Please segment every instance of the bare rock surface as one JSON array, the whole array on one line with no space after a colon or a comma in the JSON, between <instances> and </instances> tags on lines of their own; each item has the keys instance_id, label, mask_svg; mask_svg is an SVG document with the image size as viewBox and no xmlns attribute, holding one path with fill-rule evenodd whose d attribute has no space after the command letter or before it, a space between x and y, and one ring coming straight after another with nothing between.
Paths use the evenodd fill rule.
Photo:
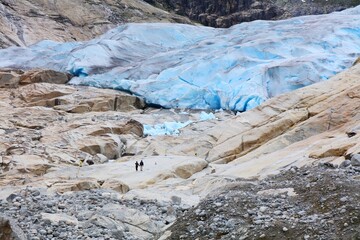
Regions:
<instances>
[{"instance_id":1,"label":"bare rock surface","mask_svg":"<svg viewBox=\"0 0 360 240\"><path fill-rule=\"evenodd\" d=\"M152 151L161 152L165 149L167 153L186 153L202 157L212 164L219 174L243 177L265 176L276 173L283 167L294 165L299 167L314 162L331 162L338 165L346 159L351 160L351 156L359 152L358 134L359 120L358 109L360 105L358 94L360 87L359 82L360 76L359 65L356 65L349 70L337 75L325 83L315 84L271 99L255 109L237 115L213 120L216 124L212 126L207 123L207 127L201 128L199 124L194 132L194 126L189 126L182 130L185 134L177 137L175 142L170 141L173 137L165 136L154 139L150 144Z\"/></svg>"},{"instance_id":2,"label":"bare rock surface","mask_svg":"<svg viewBox=\"0 0 360 240\"><path fill-rule=\"evenodd\" d=\"M44 82L58 84L66 84L70 80L72 76L68 74L52 70L42 69L37 69L25 72L21 70L11 69L0 69L0 88L15 88L20 85L24 85L34 83L39 83Z\"/></svg>"},{"instance_id":3,"label":"bare rock surface","mask_svg":"<svg viewBox=\"0 0 360 240\"><path fill-rule=\"evenodd\" d=\"M261 238L284 239L332 239L338 237L345 239L358 238L359 212L359 172L358 157L360 153L359 136L359 93L360 65L357 65L325 82L317 84L271 99L255 109L237 114L223 111L213 112L215 117L205 121L200 121L200 111L148 108L141 98L113 90L109 90L40 82L0 90L0 211L23 231L27 238L84 239L90 238L127 239L197 239L241 239L242 235L253 239ZM183 122L192 121L175 135L153 136L144 136L144 125L154 125L166 122ZM144 161L143 171L135 171L135 161ZM21 75L27 73L5 70Z\"/></svg>"},{"instance_id":4,"label":"bare rock surface","mask_svg":"<svg viewBox=\"0 0 360 240\"><path fill-rule=\"evenodd\" d=\"M20 77L20 85L24 85L34 83L46 82L50 83L59 84L65 84L71 79L71 75L65 73L59 72L52 70L43 70L39 69L41 70L34 70L26 72Z\"/></svg>"}]
</instances>

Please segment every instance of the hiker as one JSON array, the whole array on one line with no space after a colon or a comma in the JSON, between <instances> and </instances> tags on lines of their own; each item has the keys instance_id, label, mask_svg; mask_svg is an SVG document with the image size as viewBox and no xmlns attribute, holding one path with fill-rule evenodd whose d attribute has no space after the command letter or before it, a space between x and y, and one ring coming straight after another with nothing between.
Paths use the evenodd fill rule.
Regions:
<instances>
[{"instance_id":1,"label":"hiker","mask_svg":"<svg viewBox=\"0 0 360 240\"><path fill-rule=\"evenodd\" d=\"M142 160L141 159L139 166L140 164L140 171L143 171L143 168L144 164Z\"/></svg>"},{"instance_id":2,"label":"hiker","mask_svg":"<svg viewBox=\"0 0 360 240\"><path fill-rule=\"evenodd\" d=\"M138 170L138 168L139 164L137 160L135 163L135 168L137 172Z\"/></svg>"}]
</instances>

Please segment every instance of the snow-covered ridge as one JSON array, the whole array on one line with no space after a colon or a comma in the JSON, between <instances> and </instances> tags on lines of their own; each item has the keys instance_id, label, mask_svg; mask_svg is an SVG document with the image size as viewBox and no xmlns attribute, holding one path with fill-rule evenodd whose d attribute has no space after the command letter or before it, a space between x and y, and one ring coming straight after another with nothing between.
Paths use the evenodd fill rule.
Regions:
<instances>
[{"instance_id":1,"label":"snow-covered ridge","mask_svg":"<svg viewBox=\"0 0 360 240\"><path fill-rule=\"evenodd\" d=\"M78 76L70 83L125 90L144 97L148 103L158 104L170 108L227 109L245 111L258 105L268 98L326 79L350 66L360 53L360 7L328 15L308 16L280 21L257 21L236 25L229 29L217 29L177 24L129 24L113 29L99 38L83 43L59 43L44 41L26 48L11 48L0 51L0 67L34 68L38 67L70 72Z\"/></svg>"}]
</instances>

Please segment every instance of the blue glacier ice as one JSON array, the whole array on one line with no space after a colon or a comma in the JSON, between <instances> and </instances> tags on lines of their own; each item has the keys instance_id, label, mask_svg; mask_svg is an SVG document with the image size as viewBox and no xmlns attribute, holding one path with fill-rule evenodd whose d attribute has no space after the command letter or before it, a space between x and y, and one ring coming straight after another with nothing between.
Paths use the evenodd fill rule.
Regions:
<instances>
[{"instance_id":1,"label":"blue glacier ice","mask_svg":"<svg viewBox=\"0 0 360 240\"><path fill-rule=\"evenodd\" d=\"M195 122L207 121L209 120L216 119L215 115L212 112L208 113L201 111L198 120L195 121L189 120L185 122L166 122L154 125L150 125L144 124L144 135L147 136L172 135L179 135L180 133L180 129L181 129ZM187 115L189 113L182 112L184 113L179 114L183 114Z\"/></svg>"},{"instance_id":2,"label":"blue glacier ice","mask_svg":"<svg viewBox=\"0 0 360 240\"><path fill-rule=\"evenodd\" d=\"M179 131L182 127L183 128L192 123L192 121L188 120L190 121L182 122L165 122L161 124L152 125L148 125L144 124L144 135L147 136L171 135L177 135L181 132Z\"/></svg>"},{"instance_id":3,"label":"blue glacier ice","mask_svg":"<svg viewBox=\"0 0 360 240\"><path fill-rule=\"evenodd\" d=\"M212 112L208 113L207 113L203 111L200 113L200 120L198 121L204 121L211 120L216 118L214 114Z\"/></svg>"},{"instance_id":4,"label":"blue glacier ice","mask_svg":"<svg viewBox=\"0 0 360 240\"><path fill-rule=\"evenodd\" d=\"M228 29L217 29L206 27L177 24L148 24L127 24L111 30L98 38L85 42L58 43L50 41L43 41L25 48L12 47L0 51L0 67L13 67L25 69L34 68L46 68L73 73L76 77L72 79L71 84L87 85L103 88L111 88L126 91L145 98L147 102L169 108L220 109L243 111L256 107L268 98L317 82L322 81L349 67L360 53L360 7L326 15L308 16L279 21L257 21L236 25Z\"/></svg>"}]
</instances>

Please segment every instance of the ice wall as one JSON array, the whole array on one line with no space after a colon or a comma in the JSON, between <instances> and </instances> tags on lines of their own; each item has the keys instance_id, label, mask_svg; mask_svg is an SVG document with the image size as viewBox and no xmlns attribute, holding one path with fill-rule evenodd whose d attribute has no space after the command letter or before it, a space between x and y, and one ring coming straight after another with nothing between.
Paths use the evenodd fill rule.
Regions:
<instances>
[{"instance_id":1,"label":"ice wall","mask_svg":"<svg viewBox=\"0 0 360 240\"><path fill-rule=\"evenodd\" d=\"M98 38L87 42L59 43L44 41L26 48L11 48L0 51L0 67L32 68L36 67L67 71L77 76L70 83L125 90L144 97L148 103L158 104L170 108L226 109L244 111L253 108L269 98L328 78L350 66L360 53L360 7L339 12L327 15L308 16L279 21L257 21L240 24L228 29L216 29L205 27L176 24L128 24L112 30Z\"/></svg>"}]
</instances>

